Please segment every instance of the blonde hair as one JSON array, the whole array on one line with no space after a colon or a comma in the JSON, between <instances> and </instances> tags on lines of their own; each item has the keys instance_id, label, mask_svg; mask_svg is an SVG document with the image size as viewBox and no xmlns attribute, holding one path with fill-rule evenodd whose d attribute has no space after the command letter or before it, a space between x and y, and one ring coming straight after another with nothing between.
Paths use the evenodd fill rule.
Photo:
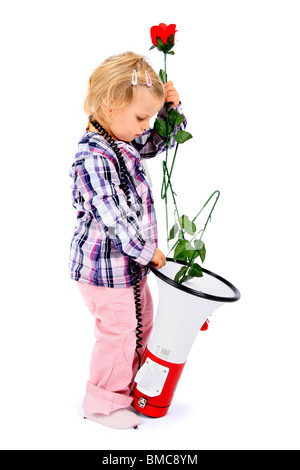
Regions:
<instances>
[{"instance_id":1,"label":"blonde hair","mask_svg":"<svg viewBox=\"0 0 300 470\"><path fill-rule=\"evenodd\" d=\"M97 117L105 121L106 117L103 108L103 104L108 107L112 105L114 109L121 109L126 106L131 102L133 95L133 88L132 79L133 71L136 70L137 76L137 86L148 88L150 92L155 97L162 100L162 106L163 106L165 95L165 89L159 77L147 61L146 57L130 52L110 57L97 67L89 79L87 92L84 103L84 110L86 114L93 117ZM147 84L147 77L145 71L147 71L150 76L152 83L151 88Z\"/></svg>"}]
</instances>

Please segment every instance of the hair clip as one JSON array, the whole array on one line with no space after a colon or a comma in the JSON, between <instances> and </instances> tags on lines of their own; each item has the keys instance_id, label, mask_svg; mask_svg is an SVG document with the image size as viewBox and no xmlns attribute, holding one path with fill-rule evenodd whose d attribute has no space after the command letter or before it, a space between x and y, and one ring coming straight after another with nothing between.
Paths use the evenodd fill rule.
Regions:
<instances>
[{"instance_id":1,"label":"hair clip","mask_svg":"<svg viewBox=\"0 0 300 470\"><path fill-rule=\"evenodd\" d=\"M147 70L145 70L146 80L147 86L150 87L152 86L152 81L150 76Z\"/></svg>"},{"instance_id":2,"label":"hair clip","mask_svg":"<svg viewBox=\"0 0 300 470\"><path fill-rule=\"evenodd\" d=\"M132 85L135 86L137 85L138 81L137 77L137 73L135 69L134 68L132 75Z\"/></svg>"}]
</instances>

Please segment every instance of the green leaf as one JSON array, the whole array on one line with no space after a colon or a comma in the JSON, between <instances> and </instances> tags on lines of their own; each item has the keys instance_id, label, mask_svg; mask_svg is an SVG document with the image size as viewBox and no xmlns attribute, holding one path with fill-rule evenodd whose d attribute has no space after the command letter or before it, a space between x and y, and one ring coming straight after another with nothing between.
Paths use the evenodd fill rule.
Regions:
<instances>
[{"instance_id":1,"label":"green leaf","mask_svg":"<svg viewBox=\"0 0 300 470\"><path fill-rule=\"evenodd\" d=\"M171 55L175 55L175 52L173 51L169 51L171 52L166 52Z\"/></svg>"},{"instance_id":2,"label":"green leaf","mask_svg":"<svg viewBox=\"0 0 300 470\"><path fill-rule=\"evenodd\" d=\"M166 137L167 135L167 124L164 120L160 119L156 119L155 123L155 127L158 132L161 135L159 136ZM168 128L168 132L169 136L171 134L172 130L171 126L169 124Z\"/></svg>"},{"instance_id":3,"label":"green leaf","mask_svg":"<svg viewBox=\"0 0 300 470\"><path fill-rule=\"evenodd\" d=\"M148 50L152 50L156 48L158 47L156 45L152 45L152 47Z\"/></svg>"},{"instance_id":4,"label":"green leaf","mask_svg":"<svg viewBox=\"0 0 300 470\"><path fill-rule=\"evenodd\" d=\"M183 130L179 130L176 134L175 136L175 140L180 144L185 142L193 137L190 133Z\"/></svg>"},{"instance_id":5,"label":"green leaf","mask_svg":"<svg viewBox=\"0 0 300 470\"><path fill-rule=\"evenodd\" d=\"M159 51L166 52L166 47L161 38L159 37L157 37L157 47Z\"/></svg>"},{"instance_id":6,"label":"green leaf","mask_svg":"<svg viewBox=\"0 0 300 470\"><path fill-rule=\"evenodd\" d=\"M174 46L174 36L172 33L167 40L166 51L170 51Z\"/></svg>"},{"instance_id":7,"label":"green leaf","mask_svg":"<svg viewBox=\"0 0 300 470\"><path fill-rule=\"evenodd\" d=\"M193 248L188 240L180 240L175 249L174 254L174 259L176 260L185 261L192 256L195 250Z\"/></svg>"},{"instance_id":8,"label":"green leaf","mask_svg":"<svg viewBox=\"0 0 300 470\"><path fill-rule=\"evenodd\" d=\"M190 244L189 243L187 240L181 240L177 245L174 252L174 259L177 260L183 261L187 261L187 260L191 253L192 252L188 249Z\"/></svg>"},{"instance_id":9,"label":"green leaf","mask_svg":"<svg viewBox=\"0 0 300 470\"><path fill-rule=\"evenodd\" d=\"M184 122L184 117L178 112L174 109L172 109L169 115L170 121L174 126L178 126Z\"/></svg>"},{"instance_id":10,"label":"green leaf","mask_svg":"<svg viewBox=\"0 0 300 470\"><path fill-rule=\"evenodd\" d=\"M158 132L162 137L166 137L166 122L161 119L156 119L155 123L155 127Z\"/></svg>"},{"instance_id":11,"label":"green leaf","mask_svg":"<svg viewBox=\"0 0 300 470\"><path fill-rule=\"evenodd\" d=\"M180 279L183 275L184 277L188 268L188 266L183 266L178 272L175 276L174 281L178 283L180 282Z\"/></svg>"},{"instance_id":12,"label":"green leaf","mask_svg":"<svg viewBox=\"0 0 300 470\"><path fill-rule=\"evenodd\" d=\"M181 240L177 245L174 252L174 260L178 260L185 261L187 260L188 256L186 253L186 240Z\"/></svg>"},{"instance_id":13,"label":"green leaf","mask_svg":"<svg viewBox=\"0 0 300 470\"><path fill-rule=\"evenodd\" d=\"M200 240L195 240L194 244L195 248L197 251L199 256L200 256L202 263L204 263L206 256L206 248L204 242L199 239Z\"/></svg>"},{"instance_id":14,"label":"green leaf","mask_svg":"<svg viewBox=\"0 0 300 470\"><path fill-rule=\"evenodd\" d=\"M190 235L192 235L196 233L197 229L195 224L189 220L188 216L184 215L182 215L179 219L179 223L182 229L183 229Z\"/></svg>"},{"instance_id":15,"label":"green leaf","mask_svg":"<svg viewBox=\"0 0 300 470\"><path fill-rule=\"evenodd\" d=\"M196 263L194 263L191 267L188 272L188 275L194 277L202 277L203 275L202 269L200 265Z\"/></svg>"},{"instance_id":16,"label":"green leaf","mask_svg":"<svg viewBox=\"0 0 300 470\"><path fill-rule=\"evenodd\" d=\"M176 224L171 228L169 236L169 240L174 239L179 230L178 225Z\"/></svg>"},{"instance_id":17,"label":"green leaf","mask_svg":"<svg viewBox=\"0 0 300 470\"><path fill-rule=\"evenodd\" d=\"M165 83L167 82L167 74L162 68L159 73L159 77L160 77L162 82Z\"/></svg>"}]
</instances>

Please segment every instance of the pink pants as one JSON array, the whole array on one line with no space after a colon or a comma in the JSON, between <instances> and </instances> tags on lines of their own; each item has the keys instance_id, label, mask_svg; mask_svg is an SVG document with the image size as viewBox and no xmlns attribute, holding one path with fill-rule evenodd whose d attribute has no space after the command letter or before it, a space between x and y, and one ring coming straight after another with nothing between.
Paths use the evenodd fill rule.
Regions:
<instances>
[{"instance_id":1,"label":"pink pants","mask_svg":"<svg viewBox=\"0 0 300 470\"><path fill-rule=\"evenodd\" d=\"M83 409L89 413L99 413L107 415L116 410L128 407L131 403L130 391L132 383L138 368L138 357L135 351L136 347L136 330L137 324L133 288L115 288L99 287L78 282L76 282L87 306L95 318L95 329L96 343L92 355L90 369L90 376L86 389L86 393L83 404ZM141 294L143 334L143 347L138 350L142 358L152 328L153 320L153 304L151 294L147 282L147 277L144 277L140 284Z\"/></svg>"}]
</instances>

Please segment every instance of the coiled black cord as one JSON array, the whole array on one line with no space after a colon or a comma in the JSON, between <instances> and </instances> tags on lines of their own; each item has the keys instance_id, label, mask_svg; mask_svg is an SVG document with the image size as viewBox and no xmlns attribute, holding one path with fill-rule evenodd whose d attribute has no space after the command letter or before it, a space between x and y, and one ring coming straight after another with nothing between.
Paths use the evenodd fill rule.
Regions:
<instances>
[{"instance_id":1,"label":"coiled black cord","mask_svg":"<svg viewBox=\"0 0 300 470\"><path fill-rule=\"evenodd\" d=\"M137 342L136 340L136 352L138 357L139 363L139 369L141 365L141 356L138 350L143 347L141 343L143 339L142 334L143 333L142 328L143 328L142 319L141 296L139 274L140 272L139 265L132 260L130 265L132 277L132 281L133 285L137 324L136 333ZM92 125L107 141L116 154L119 162L120 167L121 179L120 177L121 182L120 186L126 196L128 206L131 206L130 193L127 178L127 171L125 161L120 149L114 140L108 132L96 121L92 119L90 115L89 120Z\"/></svg>"},{"instance_id":2,"label":"coiled black cord","mask_svg":"<svg viewBox=\"0 0 300 470\"><path fill-rule=\"evenodd\" d=\"M141 356L138 350L143 347L141 343L143 339L142 335L143 333L142 313L141 302L141 295L139 277L139 268L136 262L132 262L131 267L132 275L132 279L134 292L134 296L136 312L137 325L136 332L136 352L138 357L139 365L139 369L141 366Z\"/></svg>"},{"instance_id":3,"label":"coiled black cord","mask_svg":"<svg viewBox=\"0 0 300 470\"><path fill-rule=\"evenodd\" d=\"M111 136L97 121L91 120L92 117L90 115L90 122L107 141L116 154L120 165L121 181L120 187L126 195L128 207L131 205L130 196L130 192L127 181L127 175L126 177L127 172L126 165L122 154L118 146L115 141Z\"/></svg>"}]
</instances>

